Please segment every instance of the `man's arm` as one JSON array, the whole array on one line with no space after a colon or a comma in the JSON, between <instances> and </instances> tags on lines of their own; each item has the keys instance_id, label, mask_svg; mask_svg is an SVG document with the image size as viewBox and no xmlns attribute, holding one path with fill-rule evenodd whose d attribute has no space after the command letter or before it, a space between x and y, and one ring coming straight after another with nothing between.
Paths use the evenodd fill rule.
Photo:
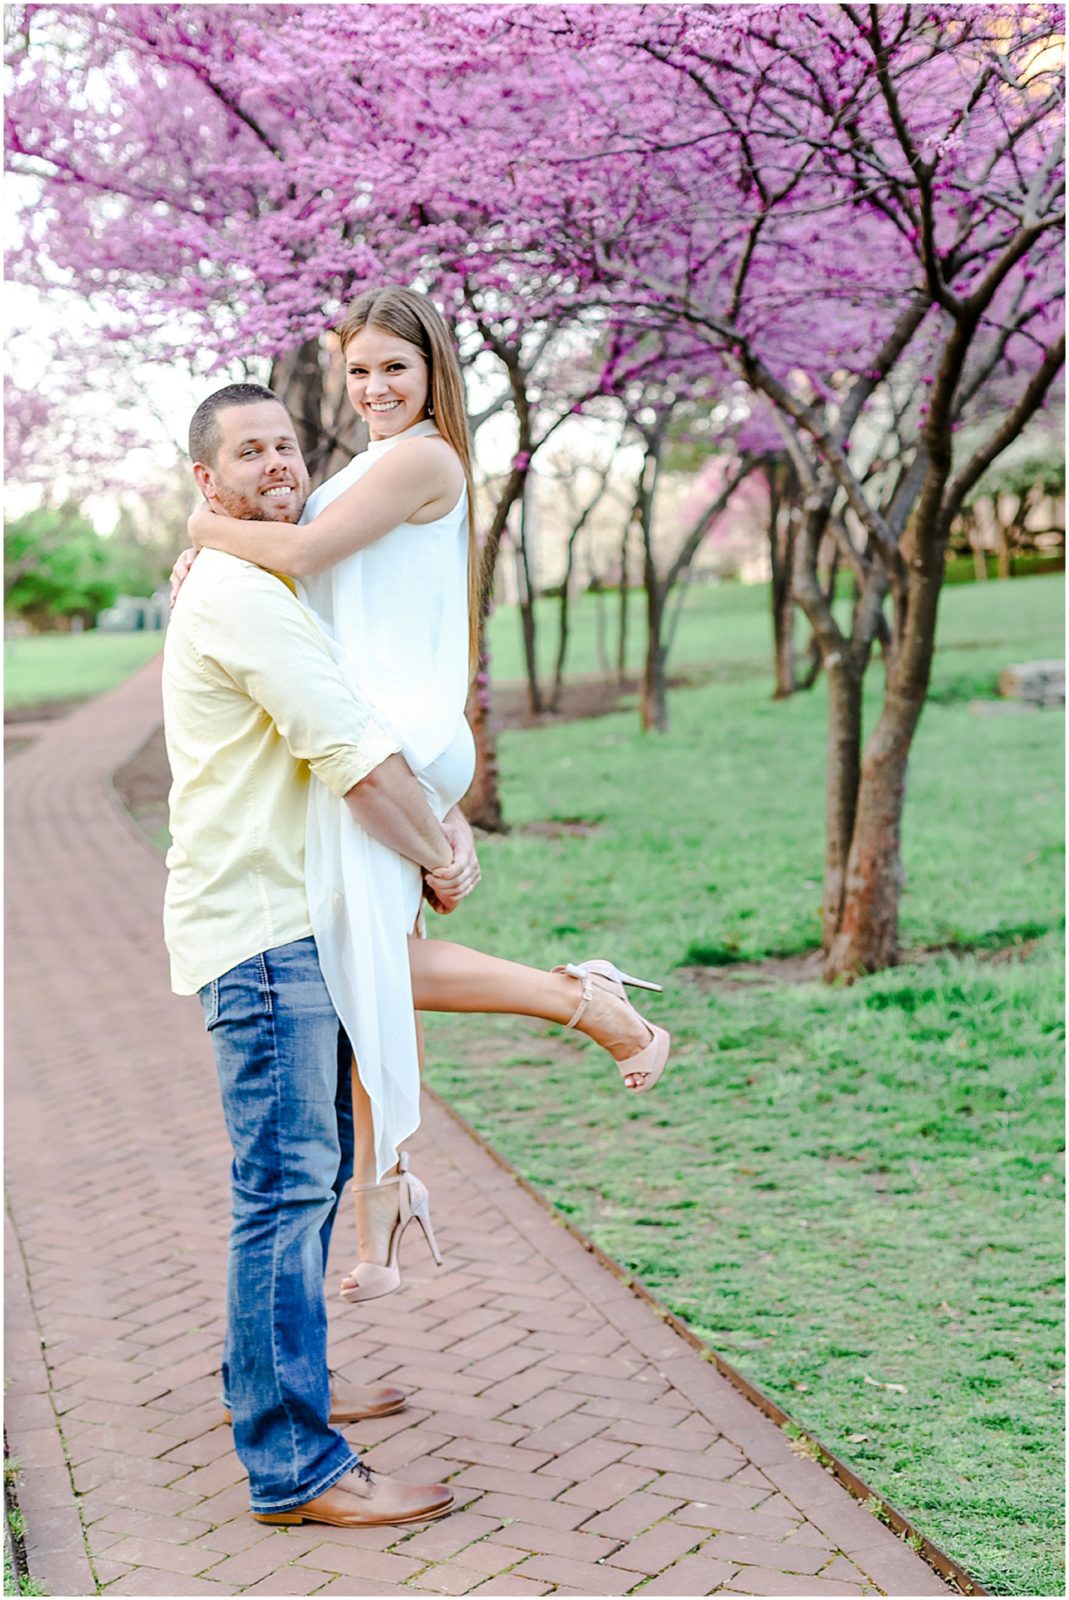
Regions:
<instances>
[{"instance_id":1,"label":"man's arm","mask_svg":"<svg viewBox=\"0 0 1069 1600\"><path fill-rule=\"evenodd\" d=\"M427 803L425 793L398 752L398 741L376 725L356 689L346 684L314 618L279 579L255 567L245 567L201 597L190 627L190 640L201 660L210 660L267 713L296 761L306 761L315 777L348 803L355 818L373 837L427 869L440 869L452 862L453 850Z\"/></svg>"},{"instance_id":2,"label":"man's arm","mask_svg":"<svg viewBox=\"0 0 1069 1600\"><path fill-rule=\"evenodd\" d=\"M430 871L446 869L453 860L453 851L440 825L430 809L424 792L401 755L396 753L388 756L344 796L354 818L365 831L384 844Z\"/></svg>"}]
</instances>

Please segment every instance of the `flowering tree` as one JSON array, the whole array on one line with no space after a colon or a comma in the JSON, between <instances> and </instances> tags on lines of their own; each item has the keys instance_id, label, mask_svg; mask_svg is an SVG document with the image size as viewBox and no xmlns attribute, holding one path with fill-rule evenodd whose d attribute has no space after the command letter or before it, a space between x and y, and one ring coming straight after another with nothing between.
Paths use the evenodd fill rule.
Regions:
<instances>
[{"instance_id":1,"label":"flowering tree","mask_svg":"<svg viewBox=\"0 0 1069 1600\"><path fill-rule=\"evenodd\" d=\"M829 977L875 969L897 959L902 809L910 746L927 692L948 529L975 485L1041 406L1063 364L1060 13L1051 5L833 6L174 6L24 7L14 15L8 142L15 164L42 184L14 269L38 282L62 281L109 303L119 332L183 352L204 371L237 359L296 359L310 417L321 416L319 336L349 293L370 281L397 278L431 287L504 367L521 440L502 496L520 494L532 452L522 443L531 346L575 320L594 328L607 358L600 385L652 337L704 351L707 368L743 379L773 425L799 485L791 527L792 592L812 624L829 682L825 943ZM837 621L817 557L829 540L854 578L858 599L848 628ZM862 677L881 636L887 668L885 703L866 743L861 736ZM484 561L491 564L504 523L499 502Z\"/></svg>"},{"instance_id":2,"label":"flowering tree","mask_svg":"<svg viewBox=\"0 0 1069 1600\"><path fill-rule=\"evenodd\" d=\"M709 406L716 391L709 378L687 370L687 362L678 358L674 370L670 352L662 349L660 361L644 361L639 371L618 375L616 383L630 430L643 445L629 527L636 528L641 544L646 627L645 655L640 694L640 717L644 731L668 730L667 663L671 639L667 608L673 589L685 583L698 552L759 460L755 451L734 449L730 429L722 424L718 438L717 471L697 473L686 525L659 561L655 538L657 495L666 455L687 436L687 425L697 403ZM625 659L626 561L621 557L620 676ZM651 367L660 371L656 381L648 375Z\"/></svg>"},{"instance_id":3,"label":"flowering tree","mask_svg":"<svg viewBox=\"0 0 1069 1600\"><path fill-rule=\"evenodd\" d=\"M793 555L793 589L816 634L830 685L824 933L829 978L879 968L897 959L902 810L910 746L927 693L948 531L970 489L1040 407L1063 364L1061 230L1064 222L1059 13L1052 7L872 7L661 8L573 18L572 47L590 66L557 133L581 123L590 227L559 232L556 245L641 327L687 325L706 338L711 358L728 361L771 410L801 487ZM815 570L823 537L834 538L860 594L849 631L841 628ZM885 704L867 743L862 744L861 683L875 639L887 631ZM1005 409L963 453L956 442L998 379ZM611 104L602 91L606 55L620 62ZM876 445L891 419L897 453L883 460ZM551 234L553 207L542 218L542 240ZM558 148L558 164L575 158L576 150Z\"/></svg>"},{"instance_id":4,"label":"flowering tree","mask_svg":"<svg viewBox=\"0 0 1069 1600\"><path fill-rule=\"evenodd\" d=\"M486 531L482 560L487 595L503 527L541 437L530 437L529 362L547 342L540 332L528 338L533 274L525 273L522 318L507 273L473 272L465 256L472 229L487 225L496 185L473 166L463 101L446 87L478 41L482 27L428 15L331 7L134 6L81 8L23 7L14 18L9 55L8 152L15 169L39 181L11 267L43 289L59 283L97 299L111 318L106 331L125 348L184 358L206 377L243 368L272 382L295 417L314 481L345 461L361 443L345 407L338 355L321 336L350 296L373 281L415 281L432 290L457 323L465 354L496 354L518 422L519 446ZM488 827L502 825L486 704L489 686L483 661L470 708L481 757L474 815ZM552 328L561 315L550 283L538 308Z\"/></svg>"}]
</instances>

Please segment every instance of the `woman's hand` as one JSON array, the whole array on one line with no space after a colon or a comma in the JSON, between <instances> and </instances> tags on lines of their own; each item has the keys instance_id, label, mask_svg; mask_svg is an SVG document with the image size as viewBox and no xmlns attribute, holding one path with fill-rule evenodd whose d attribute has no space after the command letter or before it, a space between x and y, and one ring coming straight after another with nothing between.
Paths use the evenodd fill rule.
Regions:
<instances>
[{"instance_id":1,"label":"woman's hand","mask_svg":"<svg viewBox=\"0 0 1069 1600\"><path fill-rule=\"evenodd\" d=\"M443 900L429 885L425 876L423 886L423 896L431 910L440 915L447 915L454 911L460 903L460 899L452 900Z\"/></svg>"},{"instance_id":2,"label":"woman's hand","mask_svg":"<svg viewBox=\"0 0 1069 1600\"><path fill-rule=\"evenodd\" d=\"M199 500L187 521L187 532L192 544L198 549L204 546L206 533L210 531L211 521L214 515L211 503L207 499Z\"/></svg>"},{"instance_id":3,"label":"woman's hand","mask_svg":"<svg viewBox=\"0 0 1069 1600\"><path fill-rule=\"evenodd\" d=\"M477 885L481 878L481 870L476 853L473 833L469 824L458 807L454 807L442 822L442 830L453 850L453 859L448 867L425 875L425 895L432 908L441 914L450 914Z\"/></svg>"},{"instance_id":4,"label":"woman's hand","mask_svg":"<svg viewBox=\"0 0 1069 1600\"><path fill-rule=\"evenodd\" d=\"M188 575L198 552L196 548L187 548L181 552L174 563L170 575L170 606L172 610L180 589Z\"/></svg>"}]
</instances>

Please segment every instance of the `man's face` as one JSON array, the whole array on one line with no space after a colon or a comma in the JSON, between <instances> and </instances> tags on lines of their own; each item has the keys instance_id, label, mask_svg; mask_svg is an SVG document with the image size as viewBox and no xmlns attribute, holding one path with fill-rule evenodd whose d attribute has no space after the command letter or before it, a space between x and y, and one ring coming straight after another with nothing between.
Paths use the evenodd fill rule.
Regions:
<instances>
[{"instance_id":1,"label":"man's face","mask_svg":"<svg viewBox=\"0 0 1069 1600\"><path fill-rule=\"evenodd\" d=\"M194 474L201 489L217 498L225 512L239 519L297 523L309 491L309 479L291 419L283 406L275 401L264 401L224 408L215 415L221 438L214 464L194 463Z\"/></svg>"}]
</instances>

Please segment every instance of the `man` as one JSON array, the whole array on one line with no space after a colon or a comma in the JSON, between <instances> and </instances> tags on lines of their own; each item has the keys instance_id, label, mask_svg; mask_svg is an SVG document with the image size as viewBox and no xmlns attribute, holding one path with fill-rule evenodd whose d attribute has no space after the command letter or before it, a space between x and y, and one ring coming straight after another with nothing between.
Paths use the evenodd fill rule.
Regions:
<instances>
[{"instance_id":1,"label":"man","mask_svg":"<svg viewBox=\"0 0 1069 1600\"><path fill-rule=\"evenodd\" d=\"M400 1409L404 1392L383 1387L330 1393L323 1274L339 1194L352 1171L350 1052L320 973L302 876L308 785L320 780L346 801L362 828L422 866L439 901L455 903L473 859L469 829L439 825L401 755L338 673L328 642L285 580L220 552L203 551L189 571L175 605L164 651L165 732L173 779L165 927L175 992L199 995L212 1039L234 1161L223 1381L238 1453L249 1475L252 1514L263 1522L362 1526L444 1515L453 1499L446 1486L408 1483L370 1474L332 1424ZM308 491L308 478L291 420L273 392L256 385L228 385L201 404L190 425L190 451L198 484L236 517L297 522Z\"/></svg>"}]
</instances>

